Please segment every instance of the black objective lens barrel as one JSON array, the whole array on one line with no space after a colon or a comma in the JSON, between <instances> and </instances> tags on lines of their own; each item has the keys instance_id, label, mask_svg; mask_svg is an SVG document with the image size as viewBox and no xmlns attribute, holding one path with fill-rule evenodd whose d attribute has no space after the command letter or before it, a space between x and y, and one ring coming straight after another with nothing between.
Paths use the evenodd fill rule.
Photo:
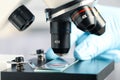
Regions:
<instances>
[{"instance_id":1,"label":"black objective lens barrel","mask_svg":"<svg viewBox=\"0 0 120 80\"><path fill-rule=\"evenodd\" d=\"M57 20L59 21L54 21L50 22L50 26L51 38L51 46L54 52L56 53L63 54L68 53L68 52L70 48L70 40L71 26L71 22L67 21Z\"/></svg>"},{"instance_id":2,"label":"black objective lens barrel","mask_svg":"<svg viewBox=\"0 0 120 80\"><path fill-rule=\"evenodd\" d=\"M104 33L105 31L106 22L105 21L101 15L95 7L93 7L92 10L94 15L96 19L96 28L92 31L90 32L93 33L97 33L95 34L100 35Z\"/></svg>"},{"instance_id":3,"label":"black objective lens barrel","mask_svg":"<svg viewBox=\"0 0 120 80\"><path fill-rule=\"evenodd\" d=\"M97 8L92 8L88 6L83 6L78 8L72 13L71 18L72 20L79 29L85 31L86 32L90 32L92 34L100 35L104 33L105 31L105 22L101 15L100 15L96 9Z\"/></svg>"},{"instance_id":4,"label":"black objective lens barrel","mask_svg":"<svg viewBox=\"0 0 120 80\"><path fill-rule=\"evenodd\" d=\"M95 18L92 12L91 13L91 9L87 6L84 6L80 7L73 12L71 16L72 20L78 28L84 31L88 31L88 32L92 30L93 29L94 29L96 22Z\"/></svg>"}]
</instances>

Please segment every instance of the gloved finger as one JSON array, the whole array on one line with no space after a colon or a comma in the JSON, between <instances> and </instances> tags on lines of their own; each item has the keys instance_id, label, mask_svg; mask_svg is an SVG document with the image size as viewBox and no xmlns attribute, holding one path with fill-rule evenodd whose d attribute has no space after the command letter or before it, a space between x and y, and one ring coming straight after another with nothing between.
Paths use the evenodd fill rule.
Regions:
<instances>
[{"instance_id":1,"label":"gloved finger","mask_svg":"<svg viewBox=\"0 0 120 80\"><path fill-rule=\"evenodd\" d=\"M46 59L49 60L55 59L59 57L59 56L54 53L52 49L53 48L49 48L45 54Z\"/></svg>"},{"instance_id":2,"label":"gloved finger","mask_svg":"<svg viewBox=\"0 0 120 80\"><path fill-rule=\"evenodd\" d=\"M76 47L74 51L74 56L76 59L87 60L93 58L97 56L101 53L104 52L104 51L109 49L109 46L111 46L111 41L112 43L111 38L110 36L103 36L89 35L90 36L83 41L81 42L83 43L78 44L77 42ZM108 40L109 38L109 42Z\"/></svg>"},{"instance_id":3,"label":"gloved finger","mask_svg":"<svg viewBox=\"0 0 120 80\"><path fill-rule=\"evenodd\" d=\"M79 42L75 42L77 43L76 46L74 53L75 58L85 60L90 59L97 56L107 50L116 49L114 48L119 48L120 43L119 40L118 42L119 38L116 38L119 36L120 38L120 36L116 33L112 33L116 31L115 30L110 28L112 26L108 25L106 27L106 31L103 35L99 36L95 35L90 35L83 41L79 40L81 39L77 40Z\"/></svg>"},{"instance_id":4,"label":"gloved finger","mask_svg":"<svg viewBox=\"0 0 120 80\"><path fill-rule=\"evenodd\" d=\"M70 39L70 43L72 47L73 45L74 44L75 44L79 37L83 37L84 35L84 38L87 37L85 33L76 27L74 23L72 23L71 28L71 32L70 36L71 34Z\"/></svg>"},{"instance_id":5,"label":"gloved finger","mask_svg":"<svg viewBox=\"0 0 120 80\"><path fill-rule=\"evenodd\" d=\"M120 21L120 15L117 13L120 13L119 9L108 7L99 6L101 7L99 9L106 22L106 30L104 34L100 36L94 35L93 34L88 36L85 40L81 40L79 37L76 43L76 47L74 53L74 57L78 59L85 60L87 60L97 56L106 51L114 49L119 49L120 47L120 43L119 39L120 35L119 36L120 32L120 22L117 21ZM111 9L115 11L113 12L111 12ZM110 13L112 14L107 14Z\"/></svg>"}]
</instances>

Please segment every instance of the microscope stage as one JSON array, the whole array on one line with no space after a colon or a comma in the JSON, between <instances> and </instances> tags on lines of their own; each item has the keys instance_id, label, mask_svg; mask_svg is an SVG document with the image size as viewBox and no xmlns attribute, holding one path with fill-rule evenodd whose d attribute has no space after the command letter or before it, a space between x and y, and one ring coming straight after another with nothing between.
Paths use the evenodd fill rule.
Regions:
<instances>
[{"instance_id":1,"label":"microscope stage","mask_svg":"<svg viewBox=\"0 0 120 80\"><path fill-rule=\"evenodd\" d=\"M6 70L1 72L1 80L17 80L15 79L20 80L104 80L114 69L114 62L110 60L97 58L98 59L94 59L85 61L79 61L69 67L62 72L34 72L34 71L29 65L25 65L25 70L21 72L16 71L16 70L17 69L13 68L10 70Z\"/></svg>"}]
</instances>

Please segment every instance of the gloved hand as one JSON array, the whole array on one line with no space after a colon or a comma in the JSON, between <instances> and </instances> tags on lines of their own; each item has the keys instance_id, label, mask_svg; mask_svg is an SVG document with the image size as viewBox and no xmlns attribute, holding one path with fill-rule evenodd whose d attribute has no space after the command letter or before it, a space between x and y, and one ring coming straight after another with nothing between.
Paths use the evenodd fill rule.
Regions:
<instances>
[{"instance_id":1,"label":"gloved hand","mask_svg":"<svg viewBox=\"0 0 120 80\"><path fill-rule=\"evenodd\" d=\"M120 8L109 7L105 6L97 5L96 7L104 19L105 19L106 23L106 30L104 34L100 36L99 36L92 34L85 33L77 29L75 25L73 24L72 28L71 39L71 45L75 44L74 57L77 59L84 60L88 60L93 58L97 56L98 57L103 57L108 59L112 59L116 61L119 61L120 59L120 39L119 41L120 35ZM46 53L46 58L51 59L52 59L59 57L53 53L52 49L49 49Z\"/></svg>"}]
</instances>

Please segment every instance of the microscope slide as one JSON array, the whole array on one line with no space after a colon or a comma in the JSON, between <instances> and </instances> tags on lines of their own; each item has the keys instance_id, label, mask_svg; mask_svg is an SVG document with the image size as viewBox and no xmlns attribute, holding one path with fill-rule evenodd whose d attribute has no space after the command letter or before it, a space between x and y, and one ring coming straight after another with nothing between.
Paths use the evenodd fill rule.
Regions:
<instances>
[{"instance_id":1,"label":"microscope slide","mask_svg":"<svg viewBox=\"0 0 120 80\"><path fill-rule=\"evenodd\" d=\"M58 58L56 59L55 59L41 66L36 68L34 71L35 72L64 72L64 70L65 70L71 66L72 65L76 63L77 62L79 61L74 59L68 59Z\"/></svg>"}]
</instances>

